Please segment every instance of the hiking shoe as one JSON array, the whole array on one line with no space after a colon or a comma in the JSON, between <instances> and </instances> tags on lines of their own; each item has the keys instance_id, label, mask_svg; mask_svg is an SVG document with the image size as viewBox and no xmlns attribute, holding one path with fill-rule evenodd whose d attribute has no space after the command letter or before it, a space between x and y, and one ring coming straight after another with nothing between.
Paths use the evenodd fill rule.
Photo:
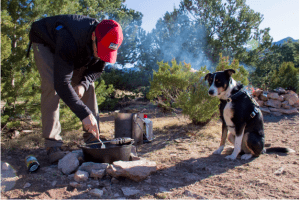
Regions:
<instances>
[{"instance_id":1,"label":"hiking shoe","mask_svg":"<svg viewBox=\"0 0 300 200\"><path fill-rule=\"evenodd\" d=\"M94 148L100 148L104 145L101 140L96 138L92 133L85 132L83 135L84 141L87 146L87 147ZM97 144L92 144L95 143Z\"/></svg>"},{"instance_id":2,"label":"hiking shoe","mask_svg":"<svg viewBox=\"0 0 300 200\"><path fill-rule=\"evenodd\" d=\"M49 147L46 149L47 153L47 155L51 164L57 162L61 159L66 155L66 152L62 151L62 149L61 148L56 146L57 147Z\"/></svg>"}]
</instances>

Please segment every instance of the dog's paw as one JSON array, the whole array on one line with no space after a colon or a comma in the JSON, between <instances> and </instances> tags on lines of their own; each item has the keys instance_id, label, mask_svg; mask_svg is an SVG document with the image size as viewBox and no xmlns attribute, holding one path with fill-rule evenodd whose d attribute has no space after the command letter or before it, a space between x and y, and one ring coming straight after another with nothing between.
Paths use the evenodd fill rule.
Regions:
<instances>
[{"instance_id":1,"label":"dog's paw","mask_svg":"<svg viewBox=\"0 0 300 200\"><path fill-rule=\"evenodd\" d=\"M245 154L241 156L242 161L243 160L247 160L251 158L252 158L252 154Z\"/></svg>"},{"instance_id":2,"label":"dog's paw","mask_svg":"<svg viewBox=\"0 0 300 200\"><path fill-rule=\"evenodd\" d=\"M213 152L213 154L220 155L222 152L224 148L224 146L220 146L217 150Z\"/></svg>"},{"instance_id":3,"label":"dog's paw","mask_svg":"<svg viewBox=\"0 0 300 200\"><path fill-rule=\"evenodd\" d=\"M236 155L231 154L231 155L226 156L225 159L230 160L235 160L236 159Z\"/></svg>"}]
</instances>

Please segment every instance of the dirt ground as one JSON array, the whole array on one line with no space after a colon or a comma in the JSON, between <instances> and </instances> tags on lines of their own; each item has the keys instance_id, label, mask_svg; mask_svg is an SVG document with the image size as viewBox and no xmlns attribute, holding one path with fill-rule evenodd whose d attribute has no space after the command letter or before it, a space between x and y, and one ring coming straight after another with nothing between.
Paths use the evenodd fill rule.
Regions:
<instances>
[{"instance_id":1,"label":"dirt ground","mask_svg":"<svg viewBox=\"0 0 300 200\"><path fill-rule=\"evenodd\" d=\"M203 127L192 125L188 119L181 115L165 114L159 112L156 108L148 109L147 105L136 109L142 109L154 123L154 130L155 140L150 143L146 143L138 147L138 156L156 162L159 170L151 175L148 179L138 183L121 177L117 182L111 182L111 177L107 176L100 180L89 180L80 188L73 188L69 184L73 179L63 174L57 170L57 165L52 165L48 162L45 151L41 148L22 149L14 148L6 149L1 147L1 162L8 162L13 169L10 174L2 172L1 199L96 199L89 192L92 188L106 189L102 198L107 199L129 198L134 199L150 199L157 198L161 199L168 198L175 199L180 198L215 199L299 199L299 115L278 116L264 116L266 141L272 147L288 147L296 151L293 153L281 153L265 154L247 161L241 160L239 156L235 161L226 161L225 156L230 153L231 147L221 155L212 155L213 151L217 149L220 141L221 129L221 122L216 120ZM101 134L107 137L114 137L114 118L108 114L103 114L101 118ZM40 163L41 167L36 173L27 174L24 158L30 154L35 155ZM122 192L122 187L131 187L141 191L137 194L125 197ZM276 170L282 170L277 175ZM41 134L38 130L36 135Z\"/></svg>"}]
</instances>

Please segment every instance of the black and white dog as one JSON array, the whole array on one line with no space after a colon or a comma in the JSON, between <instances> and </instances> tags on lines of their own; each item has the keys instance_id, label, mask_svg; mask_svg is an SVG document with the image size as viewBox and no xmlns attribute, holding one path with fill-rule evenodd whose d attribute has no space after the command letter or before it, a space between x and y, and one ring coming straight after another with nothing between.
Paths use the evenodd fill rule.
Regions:
<instances>
[{"instance_id":1,"label":"black and white dog","mask_svg":"<svg viewBox=\"0 0 300 200\"><path fill-rule=\"evenodd\" d=\"M231 155L226 156L225 159L234 160L241 152L245 153L241 157L241 159L247 160L254 156L256 157L265 152L264 145L264 131L263 116L256 101L249 96L248 93L242 90L242 85L238 83L230 76L236 72L232 68L227 70L213 73L208 73L204 78L209 82L210 87L208 92L210 96L219 98L221 102L219 107L221 120L222 120L222 134L220 146L213 154L221 154L224 148L228 130L229 130L228 140L234 145L234 149ZM286 148L271 148L273 149L267 152L282 152L286 153L290 150Z\"/></svg>"}]
</instances>

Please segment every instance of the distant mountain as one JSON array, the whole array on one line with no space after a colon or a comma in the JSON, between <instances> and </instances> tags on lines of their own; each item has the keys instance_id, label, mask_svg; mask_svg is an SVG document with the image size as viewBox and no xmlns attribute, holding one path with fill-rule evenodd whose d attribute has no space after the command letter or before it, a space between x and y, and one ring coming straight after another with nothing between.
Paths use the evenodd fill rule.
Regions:
<instances>
[{"instance_id":1,"label":"distant mountain","mask_svg":"<svg viewBox=\"0 0 300 200\"><path fill-rule=\"evenodd\" d=\"M299 40L296 40L291 37L286 37L288 38L285 38L279 41L275 42L272 43L276 45L281 45L288 41L290 38L293 42L297 42Z\"/></svg>"}]
</instances>

